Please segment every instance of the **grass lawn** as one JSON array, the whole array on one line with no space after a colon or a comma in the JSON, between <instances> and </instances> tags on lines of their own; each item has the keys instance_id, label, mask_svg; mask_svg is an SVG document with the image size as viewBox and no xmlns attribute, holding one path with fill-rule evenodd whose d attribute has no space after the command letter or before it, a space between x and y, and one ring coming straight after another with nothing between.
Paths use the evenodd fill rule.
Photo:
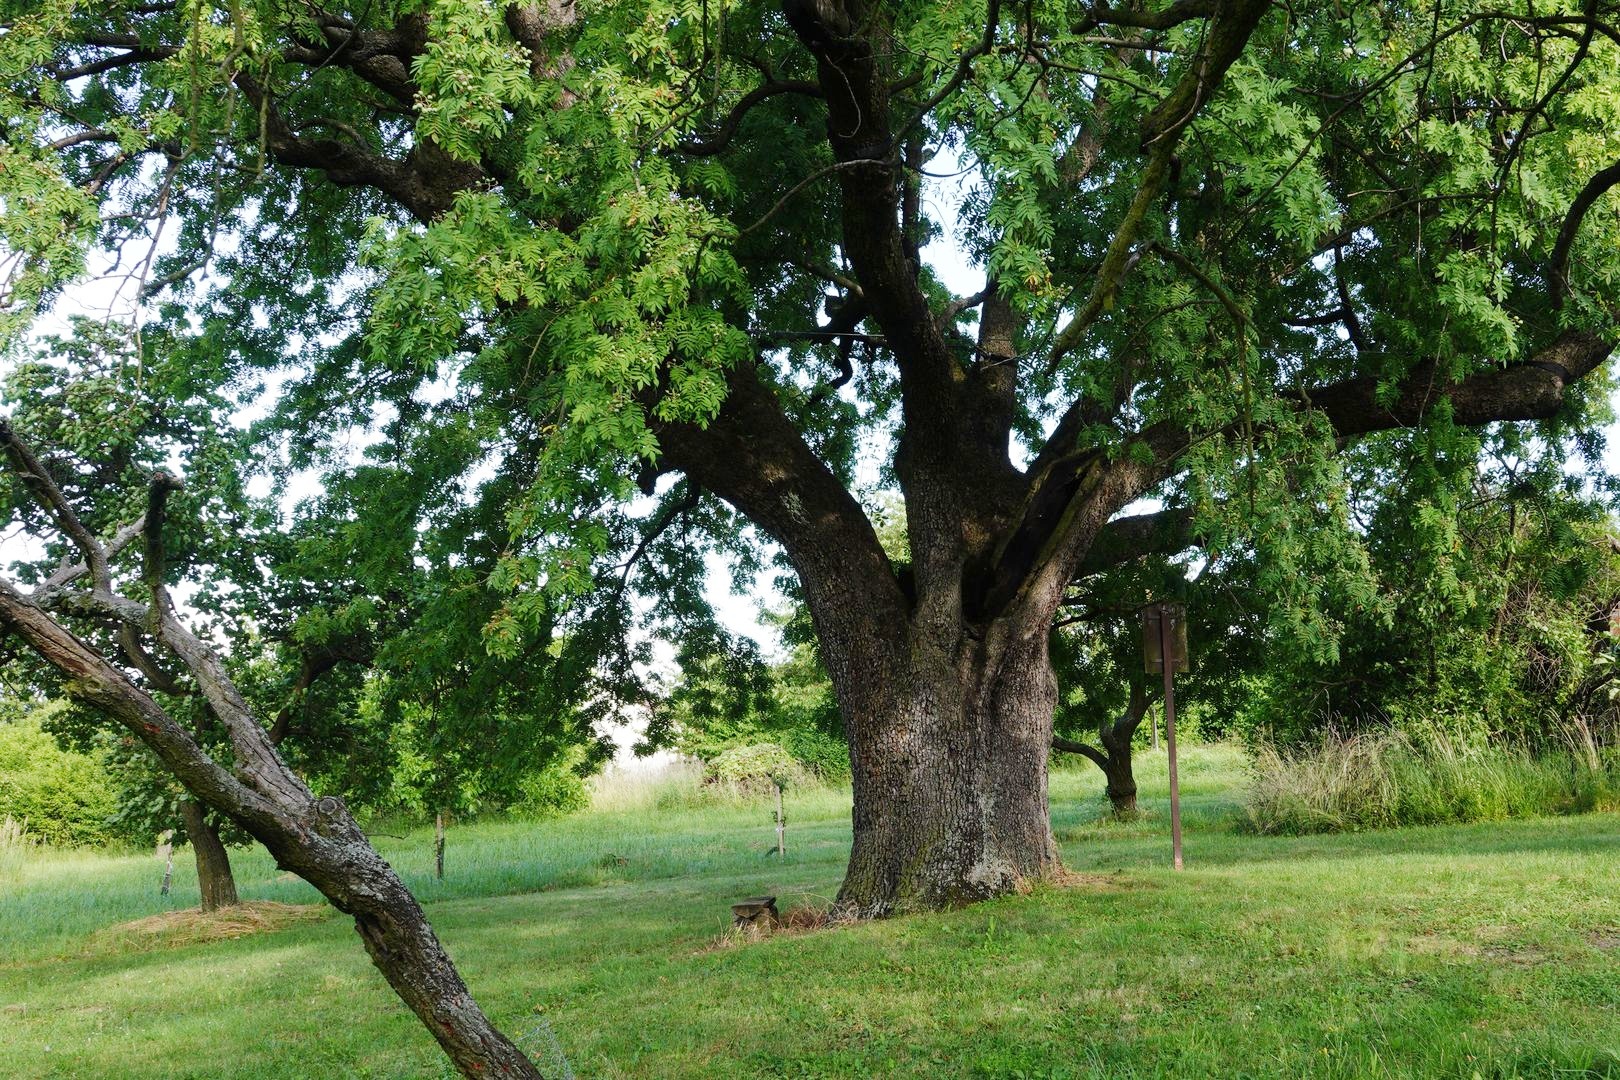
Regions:
<instances>
[{"instance_id":1,"label":"grass lawn","mask_svg":"<svg viewBox=\"0 0 1620 1080\"><path fill-rule=\"evenodd\" d=\"M1053 823L1075 882L963 910L738 943L726 935L729 902L772 891L789 905L824 902L836 889L848 848L847 793L789 793L789 858L765 856L775 839L766 806L601 810L546 824L481 824L450 832L447 882L431 879L431 832L376 842L417 893L482 1005L541 1060L563 1054L577 1077L1620 1077L1620 817L1612 814L1290 839L1242 835L1231 824L1244 773L1236 751L1194 747L1183 762L1187 871L1171 872L1162 764L1148 754L1138 761L1148 818L1127 826L1102 821L1101 776L1089 766L1053 776ZM178 896L157 896L161 867L151 856L0 852L0 1077L439 1077L444 1069L435 1046L370 966L347 920L334 915L232 940L142 942L108 927L197 901L190 866L177 859ZM262 853L234 853L243 898L312 903L314 891L280 874Z\"/></svg>"}]
</instances>

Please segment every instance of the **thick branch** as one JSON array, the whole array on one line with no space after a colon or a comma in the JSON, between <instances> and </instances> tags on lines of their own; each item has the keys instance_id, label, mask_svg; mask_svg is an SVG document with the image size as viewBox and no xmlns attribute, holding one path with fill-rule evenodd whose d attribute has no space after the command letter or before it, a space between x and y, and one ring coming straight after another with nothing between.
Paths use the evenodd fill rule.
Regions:
<instances>
[{"instance_id":1,"label":"thick branch","mask_svg":"<svg viewBox=\"0 0 1620 1080\"><path fill-rule=\"evenodd\" d=\"M900 366L908 439L937 434L941 446L952 444L956 394L961 375L917 279L918 268L907 256L907 241L900 224L901 198L896 134L891 130L889 89L879 64L877 42L885 31L882 11L866 4L836 0L801 0L786 5L788 17L803 44L817 59L828 108L828 137L836 163L854 166L837 170L842 194L842 230L845 248L872 313Z\"/></svg>"},{"instance_id":2,"label":"thick branch","mask_svg":"<svg viewBox=\"0 0 1620 1080\"><path fill-rule=\"evenodd\" d=\"M106 550L82 523L62 492L45 467L19 437L4 418L0 418L0 441L13 470L37 502L53 520L60 531L83 555L97 588L107 588L111 584Z\"/></svg>"},{"instance_id":3,"label":"thick branch","mask_svg":"<svg viewBox=\"0 0 1620 1080\"><path fill-rule=\"evenodd\" d=\"M844 486L810 448L752 365L741 365L730 371L728 393L717 416L704 427L693 424L670 424L655 428L662 451L661 465L686 473L696 484L732 505L781 545L804 585L806 597L835 686L874 685L870 679L838 678L837 668L858 664L880 666L901 654L907 621L907 600L864 512ZM845 708L845 716L873 715L870 710ZM886 647L895 650L895 657L879 655Z\"/></svg>"},{"instance_id":4,"label":"thick branch","mask_svg":"<svg viewBox=\"0 0 1620 1080\"><path fill-rule=\"evenodd\" d=\"M1198 439L1238 430L1236 421L1221 431L1192 432L1179 420L1164 420L1134 435L1114 460L1088 450L1046 459L1024 511L1020 528L1011 533L999 552L987 605L1005 606L1021 595L1036 595L1056 607L1058 591L1073 577L1113 513L1173 473L1183 453ZM1472 427L1492 422L1548 419L1563 405L1568 387L1600 365L1613 352L1613 344L1593 334L1570 330L1530 360L1481 372L1447 385L1433 362L1422 363L1390 393L1379 394L1380 380L1368 375L1293 395L1300 406L1322 412L1340 439L1417 424L1439 403L1448 402L1455 423Z\"/></svg>"},{"instance_id":5,"label":"thick branch","mask_svg":"<svg viewBox=\"0 0 1620 1080\"><path fill-rule=\"evenodd\" d=\"M1455 422L1468 427L1497 421L1549 419L1561 408L1568 387L1603 364L1615 347L1610 341L1587 332L1569 331L1527 361L1479 372L1449 385L1440 380L1434 363L1421 364L1390 394L1379 394L1380 381L1371 375L1347 380L1299 395L1302 403L1325 414L1339 437L1351 437L1376 431L1416 425L1441 401L1449 402Z\"/></svg>"},{"instance_id":6,"label":"thick branch","mask_svg":"<svg viewBox=\"0 0 1620 1080\"><path fill-rule=\"evenodd\" d=\"M1100 751L1088 744L1053 735L1051 742L1052 748L1056 751L1081 755L1089 759L1100 768L1106 769L1108 764L1107 756Z\"/></svg>"},{"instance_id":7,"label":"thick branch","mask_svg":"<svg viewBox=\"0 0 1620 1080\"><path fill-rule=\"evenodd\" d=\"M1099 5L1091 6L1087 17L1075 25L1072 32L1077 35L1084 35L1104 25L1149 30L1166 30L1198 18L1214 16L1219 8L1218 0L1177 0L1166 8L1158 11L1148 11L1112 8Z\"/></svg>"},{"instance_id":8,"label":"thick branch","mask_svg":"<svg viewBox=\"0 0 1620 1080\"><path fill-rule=\"evenodd\" d=\"M238 807L238 813L257 819L271 815L270 802L209 758L185 728L177 723L120 671L11 586L0 579L0 629L15 633L48 664L60 671L73 696L115 718L142 740L187 788L215 806L225 802Z\"/></svg>"},{"instance_id":9,"label":"thick branch","mask_svg":"<svg viewBox=\"0 0 1620 1080\"><path fill-rule=\"evenodd\" d=\"M372 187L390 198L422 222L430 222L449 209L457 195L484 178L481 168L470 163L455 161L429 141L416 143L404 160L395 160L351 141L299 136L253 78L238 72L235 81L255 107L262 111L266 148L281 165L320 170L333 184Z\"/></svg>"},{"instance_id":10,"label":"thick branch","mask_svg":"<svg viewBox=\"0 0 1620 1080\"><path fill-rule=\"evenodd\" d=\"M1075 577L1083 577L1105 571L1147 555L1170 556L1186 550L1197 542L1192 530L1193 513L1190 508L1176 507L1155 512L1113 519L1098 532L1077 569Z\"/></svg>"},{"instance_id":11,"label":"thick branch","mask_svg":"<svg viewBox=\"0 0 1620 1080\"><path fill-rule=\"evenodd\" d=\"M169 494L182 488L180 481L169 473L159 471L152 476L149 486L147 510L143 518L145 547L143 567L143 579L152 598L154 609L166 618L173 615L172 603L164 580L165 558L162 533L166 518L166 505Z\"/></svg>"},{"instance_id":12,"label":"thick branch","mask_svg":"<svg viewBox=\"0 0 1620 1080\"><path fill-rule=\"evenodd\" d=\"M1568 265L1573 244L1585 216L1598 199L1620 183L1620 161L1594 175L1580 191L1567 212L1554 246L1549 263L1548 278L1549 293L1555 306L1560 306L1569 290Z\"/></svg>"}]
</instances>

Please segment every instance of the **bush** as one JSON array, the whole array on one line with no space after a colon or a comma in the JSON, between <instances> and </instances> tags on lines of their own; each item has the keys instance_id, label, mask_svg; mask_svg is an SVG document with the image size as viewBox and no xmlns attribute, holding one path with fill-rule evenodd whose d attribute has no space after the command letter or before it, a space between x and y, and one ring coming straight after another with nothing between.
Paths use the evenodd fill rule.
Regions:
<instances>
[{"instance_id":1,"label":"bush","mask_svg":"<svg viewBox=\"0 0 1620 1080\"><path fill-rule=\"evenodd\" d=\"M1327 739L1314 748L1288 754L1266 746L1257 755L1253 782L1245 803L1245 825L1257 833L1298 834L1416 825L1445 824L1620 808L1620 759L1564 752L1535 755L1516 749L1493 747L1463 750L1443 738L1419 747L1401 735L1383 734Z\"/></svg>"},{"instance_id":2,"label":"bush","mask_svg":"<svg viewBox=\"0 0 1620 1080\"><path fill-rule=\"evenodd\" d=\"M118 809L114 783L101 761L94 757L61 749L50 735L44 732L36 719L0 724L0 821L8 817L25 828L30 838L54 845L97 845L118 839L112 821Z\"/></svg>"},{"instance_id":3,"label":"bush","mask_svg":"<svg viewBox=\"0 0 1620 1080\"><path fill-rule=\"evenodd\" d=\"M515 815L531 819L541 819L565 815L585 808L590 805L591 798L585 782L569 762L555 762L541 770L527 774L518 783L518 797L509 808Z\"/></svg>"},{"instance_id":4,"label":"bush","mask_svg":"<svg viewBox=\"0 0 1620 1080\"><path fill-rule=\"evenodd\" d=\"M763 790L776 785L787 786L804 782L807 778L806 771L785 748L775 743L759 743L733 748L722 752L707 764L705 779L751 790Z\"/></svg>"},{"instance_id":5,"label":"bush","mask_svg":"<svg viewBox=\"0 0 1620 1080\"><path fill-rule=\"evenodd\" d=\"M849 780L851 773L848 746L844 740L816 729L798 728L786 732L782 740L782 746L802 768L823 783L838 784Z\"/></svg>"}]
</instances>

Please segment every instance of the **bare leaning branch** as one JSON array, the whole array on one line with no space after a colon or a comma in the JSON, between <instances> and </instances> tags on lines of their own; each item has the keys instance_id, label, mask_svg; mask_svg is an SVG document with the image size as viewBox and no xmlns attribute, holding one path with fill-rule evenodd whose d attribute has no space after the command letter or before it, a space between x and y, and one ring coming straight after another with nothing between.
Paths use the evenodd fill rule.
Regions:
<instances>
[{"instance_id":1,"label":"bare leaning branch","mask_svg":"<svg viewBox=\"0 0 1620 1080\"><path fill-rule=\"evenodd\" d=\"M53 521L84 552L92 580L90 589L68 587L84 575L63 574L49 593L50 610L0 578L0 633L16 636L60 675L65 694L113 719L143 742L196 799L231 819L266 846L280 865L308 880L339 910L349 913L375 965L465 1076L537 1079L541 1073L480 1011L410 892L373 849L339 798L316 796L279 756L271 737L211 647L185 627L175 612L164 578L163 527L168 496L180 487L178 479L163 472L153 477L142 525L146 556L140 573L152 600L147 605L115 593L104 548L81 523L30 447L2 420L0 434L10 467ZM117 622L126 657L160 690L179 689L177 682L139 642L139 631L149 631L157 647L185 670L230 738L233 768L222 766L138 684L60 620L77 616Z\"/></svg>"}]
</instances>

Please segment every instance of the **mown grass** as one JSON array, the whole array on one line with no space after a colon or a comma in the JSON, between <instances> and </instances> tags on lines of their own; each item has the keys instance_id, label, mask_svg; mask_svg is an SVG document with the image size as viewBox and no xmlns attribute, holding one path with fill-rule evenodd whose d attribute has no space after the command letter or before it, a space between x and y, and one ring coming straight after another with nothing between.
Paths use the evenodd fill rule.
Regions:
<instances>
[{"instance_id":1,"label":"mown grass","mask_svg":"<svg viewBox=\"0 0 1620 1080\"><path fill-rule=\"evenodd\" d=\"M847 795L790 791L789 858L765 856L774 839L765 804L658 810L655 800L536 825L484 824L451 831L447 882L432 881L430 834L377 842L411 882L486 1009L542 1052L552 1038L580 1077L1529 1077L1620 1076L1620 820L1611 814L1307 837L1260 837L1233 829L1245 777L1245 759L1226 748L1193 748L1183 762L1188 870L1170 871L1161 762L1139 762L1146 816L1128 825L1106 820L1096 770L1058 772L1052 782L1055 829L1077 882L958 911L732 944L724 933L729 902L760 891L811 904L835 891L848 845ZM377 977L341 916L229 941L108 951L95 931L160 910L155 859L39 854L0 866L0 1074L25 1077L438 1077L443 1067L430 1040ZM244 898L305 902L311 893L247 852L237 857Z\"/></svg>"}]
</instances>

